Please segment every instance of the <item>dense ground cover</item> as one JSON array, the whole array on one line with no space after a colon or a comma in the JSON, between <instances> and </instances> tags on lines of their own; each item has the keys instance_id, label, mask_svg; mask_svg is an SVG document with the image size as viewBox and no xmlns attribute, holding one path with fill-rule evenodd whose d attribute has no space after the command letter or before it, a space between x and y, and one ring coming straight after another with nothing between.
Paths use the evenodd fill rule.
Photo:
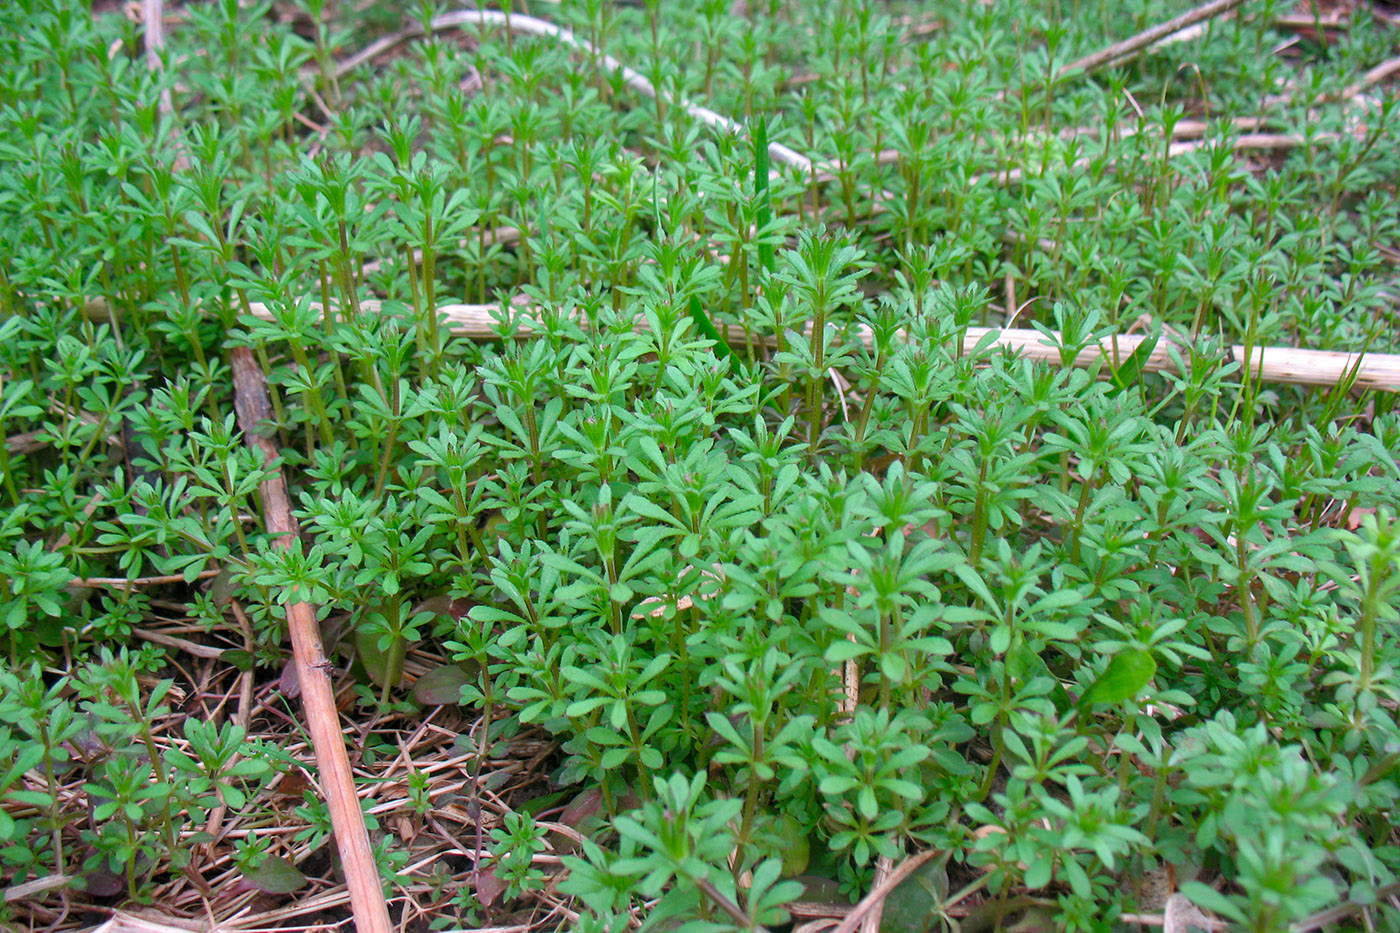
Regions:
<instances>
[{"instance_id":1,"label":"dense ground cover","mask_svg":"<svg viewBox=\"0 0 1400 933\"><path fill-rule=\"evenodd\" d=\"M1384 355L1398 353L1396 11L1385 3L1224 3L1198 26L1111 57L1083 57L1187 10L1181 3L532 2L483 27L380 4L193 2L168 9L165 49L149 64L134 9L24 0L0 8L0 500L0 614L0 843L7 921L64 929L138 904L231 928L347 921L346 897L287 647L288 604L315 605L391 917L406 928L746 928L837 919L865 894L887 929L1110 929L1208 914L1249 930L1397 928L1399 422ZM246 347L270 384L272 465L244 438L231 366ZM259 486L276 473L286 482L301 535L284 549ZM1277 348L1349 351L1330 373ZM1009 349L1010 329L1034 329L1029 356ZM541 32L527 14L573 30L575 41Z\"/></svg>"}]
</instances>

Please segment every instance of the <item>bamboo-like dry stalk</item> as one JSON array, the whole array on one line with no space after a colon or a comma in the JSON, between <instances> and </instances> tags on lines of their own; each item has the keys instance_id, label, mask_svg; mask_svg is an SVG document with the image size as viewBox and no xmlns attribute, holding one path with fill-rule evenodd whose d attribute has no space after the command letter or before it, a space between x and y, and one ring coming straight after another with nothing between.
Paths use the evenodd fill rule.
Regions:
<instances>
[{"instance_id":1,"label":"bamboo-like dry stalk","mask_svg":"<svg viewBox=\"0 0 1400 933\"><path fill-rule=\"evenodd\" d=\"M1081 72L1088 72L1107 64L1119 62L1136 54L1154 43L1197 23L1222 14L1239 5L1243 0L1213 0L1184 14L1143 31L1128 39L1118 42L1068 64L1061 68L1054 77L1057 82L1071 75Z\"/></svg>"},{"instance_id":2,"label":"bamboo-like dry stalk","mask_svg":"<svg viewBox=\"0 0 1400 933\"><path fill-rule=\"evenodd\" d=\"M1342 98L1355 97L1366 89L1393 74L1400 72L1400 57L1395 57L1385 61L1370 69L1356 82L1345 89L1341 94Z\"/></svg>"},{"instance_id":3,"label":"bamboo-like dry stalk","mask_svg":"<svg viewBox=\"0 0 1400 933\"><path fill-rule=\"evenodd\" d=\"M332 664L326 659L314 606L299 599L286 605L289 632L307 725L346 881L358 933L393 933L346 749L329 673ZM278 458L278 450L264 431L271 414L264 374L249 348L239 347L231 353L237 420L250 446L261 453L268 464ZM291 511L285 481L278 471L260 485L266 526L282 548L290 547L297 534L297 525Z\"/></svg>"},{"instance_id":4,"label":"bamboo-like dry stalk","mask_svg":"<svg viewBox=\"0 0 1400 933\"><path fill-rule=\"evenodd\" d=\"M1307 138L1296 134L1251 132L1223 138L1236 152L1282 150L1314 143L1332 143L1347 138L1361 138L1361 131L1355 130L1348 134L1332 132L1318 132ZM1200 139L1206 125L1200 121L1183 122L1183 129L1174 132L1167 153L1169 158L1176 158L1213 144L1210 140ZM980 175L970 176L969 185L975 185L985 180L995 185L1009 187L1021 184L1027 176L1027 171L1021 168L1011 168ZM877 164L894 164L902 157L898 150L883 150L874 157ZM822 162L815 176L816 181L829 182L837 179L834 168ZM1094 159L1083 156L1066 167L1070 170L1080 170L1089 167ZM1234 121L1237 127L1260 124L1258 120ZM1138 129L1122 133L1121 139L1138 134Z\"/></svg>"},{"instance_id":5,"label":"bamboo-like dry stalk","mask_svg":"<svg viewBox=\"0 0 1400 933\"><path fill-rule=\"evenodd\" d=\"M433 32L466 25L509 29L513 33L548 37L590 55L606 70L619 73L628 87L645 96L683 109L693 117L714 128L740 136L747 135L747 128L741 123L702 106L675 99L672 95L655 87L649 79L565 28L535 17L492 10L461 10L436 16L429 25ZM417 26L374 42L338 64L334 72L337 78L343 76L403 41L423 35L423 27ZM799 169L808 175L812 170L812 160L780 143L770 143L767 150L773 160Z\"/></svg>"},{"instance_id":6,"label":"bamboo-like dry stalk","mask_svg":"<svg viewBox=\"0 0 1400 933\"><path fill-rule=\"evenodd\" d=\"M1354 388L1400 391L1400 354L1358 353L1278 347L1251 347L1232 345L1219 363L1237 362L1261 382L1328 387L1343 383L1355 371ZM970 327L965 333L962 352L970 352L991 333L993 346L1011 350L1028 359L1060 365L1062 353L1047 334L1035 329ZM500 305L447 304L439 306L438 312L452 333L472 339L488 340L499 338ZM1072 364L1084 369L1105 357L1117 364L1129 357L1148 336L1123 334L1103 338L1097 347L1089 347L1081 351ZM1147 372L1179 373L1179 369L1172 357L1170 340L1160 340L1142 367ZM537 330L530 325L531 309L515 306L511 313L521 320L512 336L526 338ZM741 328L730 326L724 336L731 345L743 346L747 336ZM252 304L254 316L272 320L272 314L263 304ZM868 346L873 338L868 329L858 324L855 333ZM361 303L361 309L372 313L378 310L381 302L368 300ZM764 345L776 345L770 337Z\"/></svg>"},{"instance_id":7,"label":"bamboo-like dry stalk","mask_svg":"<svg viewBox=\"0 0 1400 933\"><path fill-rule=\"evenodd\" d=\"M867 915L884 901L895 888L925 863L938 855L938 850L929 849L907 858L899 866L888 873L846 916L839 925L835 927L833 933L855 933Z\"/></svg>"}]
</instances>

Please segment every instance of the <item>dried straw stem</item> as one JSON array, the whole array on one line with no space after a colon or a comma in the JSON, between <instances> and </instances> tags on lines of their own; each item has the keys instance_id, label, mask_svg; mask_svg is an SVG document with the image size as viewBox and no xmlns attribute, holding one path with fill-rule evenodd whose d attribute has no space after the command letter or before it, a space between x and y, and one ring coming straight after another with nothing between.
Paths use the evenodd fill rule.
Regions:
<instances>
[{"instance_id":1,"label":"dried straw stem","mask_svg":"<svg viewBox=\"0 0 1400 933\"><path fill-rule=\"evenodd\" d=\"M1155 43L1195 24L1227 12L1240 4L1243 0L1214 0L1177 17L1143 31L1128 39L1115 43L1070 63L1059 70L1054 77L1057 82L1078 72L1088 72L1107 64L1121 61L1134 55Z\"/></svg>"},{"instance_id":2,"label":"dried straw stem","mask_svg":"<svg viewBox=\"0 0 1400 933\"><path fill-rule=\"evenodd\" d=\"M358 933L391 933L392 929L376 865L356 791L329 675L331 663L326 659L314 607L299 599L286 605L289 630L307 725L343 868ZM248 442L270 465L279 455L264 426L271 416L265 377L250 349L234 348L231 358L238 422ZM281 548L290 548L298 533L281 471L275 471L260 487L266 526Z\"/></svg>"},{"instance_id":3,"label":"dried straw stem","mask_svg":"<svg viewBox=\"0 0 1400 933\"><path fill-rule=\"evenodd\" d=\"M538 18L492 10L462 10L437 16L428 24L434 32L465 25L488 26L509 29L511 33L542 36L556 40L590 56L604 69L621 74L628 87L647 97L660 100L669 105L682 107L691 116L710 126L735 135L746 136L748 131L743 124L703 107L677 100L671 95L658 89L646 77L567 29ZM420 25L373 43L338 64L335 70L336 77L342 77L361 65L404 41L425 34ZM772 160L801 169L809 175L813 167L810 159L779 143L770 143L768 150Z\"/></svg>"},{"instance_id":4,"label":"dried straw stem","mask_svg":"<svg viewBox=\"0 0 1400 933\"><path fill-rule=\"evenodd\" d=\"M918 868L938 854L938 850L929 849L908 858L896 869L892 871L864 897L833 931L833 933L854 933L867 915L878 907L882 906L886 897Z\"/></svg>"},{"instance_id":5,"label":"dried straw stem","mask_svg":"<svg viewBox=\"0 0 1400 933\"><path fill-rule=\"evenodd\" d=\"M1358 353L1278 347L1250 347L1236 345L1229 347L1220 363L1238 362L1262 382L1329 387L1345 382L1355 369L1354 387L1400 392L1400 354ZM963 342L963 352L970 352L987 336L993 333L992 346L1007 348L1031 360L1061 364L1061 349L1053 343L1058 335L1033 329L968 327ZM453 334L479 340L499 339L502 308L498 305L447 304L438 307L438 312ZM1081 350L1072 364L1085 369L1105 357L1116 365L1133 353L1146 337L1124 334L1103 338L1098 345ZM1179 367L1172 357L1170 341L1161 340L1144 363L1144 371L1179 373ZM531 309L513 306L511 312L519 321L513 336L525 339L537 330L531 323ZM726 340L734 346L743 346L746 336L741 327L727 327ZM853 332L869 346L873 337L867 328L857 324ZM271 320L272 315L264 305L252 304L253 315ZM362 310L377 311L381 303L370 300L362 302ZM775 347L775 341L769 337L764 344Z\"/></svg>"}]
</instances>

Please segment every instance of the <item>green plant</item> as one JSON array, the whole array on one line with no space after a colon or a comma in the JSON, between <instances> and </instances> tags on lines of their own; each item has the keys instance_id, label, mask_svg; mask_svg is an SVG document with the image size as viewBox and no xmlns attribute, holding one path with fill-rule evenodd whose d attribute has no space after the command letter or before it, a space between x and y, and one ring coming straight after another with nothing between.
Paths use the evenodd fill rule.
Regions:
<instances>
[{"instance_id":1,"label":"green plant","mask_svg":"<svg viewBox=\"0 0 1400 933\"><path fill-rule=\"evenodd\" d=\"M525 892L538 889L545 881L543 872L533 865L533 856L545 850L544 832L529 815L512 811L505 816L502 826L492 830L494 849L491 865L492 872L507 884L504 897L511 899Z\"/></svg>"},{"instance_id":2,"label":"green plant","mask_svg":"<svg viewBox=\"0 0 1400 933\"><path fill-rule=\"evenodd\" d=\"M69 0L26 0L0 8L0 605L9 667L0 670L0 860L17 886L29 875L121 872L128 899L191 883L213 905L232 903L200 886L229 838L245 874L284 854L224 830L289 823L286 845L309 857L332 832L314 794L295 809L262 785L270 767L301 767L254 700L287 665L284 623L289 602L314 604L332 672L356 684L356 774L404 781L402 763L446 719L406 684L428 656L459 673L470 787L439 791L439 761L408 760L408 816L380 809L376 856L397 897L459 888L463 924L478 870L432 876L425 886L410 829L468 804L512 910L555 909L548 847L570 847L564 891L581 929L619 928L653 907L657 923L751 929L780 923L796 877L853 895L867 892L878 861L937 848L936 924L1089 929L1156 908L1140 893L1169 868L1194 903L1247 928L1397 922L1389 897L1400 861L1387 817L1396 807L1397 523L1394 388L1367 382L1374 354L1395 352L1395 25L1364 5L1302 36L1272 3L1105 65L1081 64L1108 37L1129 36L1180 12L1178 4L510 3L445 32L435 4L190 4L152 69L138 27ZM240 434L229 353L248 346L271 385L272 464ZM1258 366L1302 346L1356 355L1329 386L1270 381ZM260 486L279 471L302 534L280 541L262 521ZM595 799L596 815L546 817L536 794ZM589 46L518 28L542 12Z\"/></svg>"}]
</instances>

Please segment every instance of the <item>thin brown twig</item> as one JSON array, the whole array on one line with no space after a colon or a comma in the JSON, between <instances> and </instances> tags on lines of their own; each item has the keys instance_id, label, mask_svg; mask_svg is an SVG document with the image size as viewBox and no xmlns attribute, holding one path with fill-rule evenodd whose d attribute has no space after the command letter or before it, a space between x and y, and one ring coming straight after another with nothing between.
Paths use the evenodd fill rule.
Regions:
<instances>
[{"instance_id":1,"label":"thin brown twig","mask_svg":"<svg viewBox=\"0 0 1400 933\"><path fill-rule=\"evenodd\" d=\"M1344 902L1295 922L1289 928L1290 933L1310 933L1336 923L1368 907L1349 899ZM1377 900L1388 898L1400 893L1400 883L1392 883L1376 890L1374 895Z\"/></svg>"},{"instance_id":2,"label":"thin brown twig","mask_svg":"<svg viewBox=\"0 0 1400 933\"><path fill-rule=\"evenodd\" d=\"M883 917L884 899L881 898L869 909L861 923L861 933L879 933ZM887 855L882 855L877 858L876 871L874 877L876 889L887 882L893 872L892 859Z\"/></svg>"},{"instance_id":3,"label":"thin brown twig","mask_svg":"<svg viewBox=\"0 0 1400 933\"><path fill-rule=\"evenodd\" d=\"M29 454L46 448L54 442L48 429L23 432L6 437L4 442L9 453L14 454ZM101 425L101 418L86 412L80 412L75 415L61 410L61 406L55 406L55 413L63 416L74 417L84 425ZM120 440L119 435L110 432L103 440L107 444L117 444Z\"/></svg>"},{"instance_id":4,"label":"thin brown twig","mask_svg":"<svg viewBox=\"0 0 1400 933\"><path fill-rule=\"evenodd\" d=\"M1400 72L1400 56L1384 61L1365 72L1358 80L1337 93L1322 92L1312 99L1313 106L1319 106L1329 103L1355 100L1368 88L1395 73ZM1287 105L1295 100L1296 94L1281 93L1267 95L1259 102L1262 108L1269 108L1281 105ZM1290 83L1284 88L1296 92L1299 88Z\"/></svg>"},{"instance_id":5,"label":"thin brown twig","mask_svg":"<svg viewBox=\"0 0 1400 933\"><path fill-rule=\"evenodd\" d=\"M1354 388L1400 391L1400 354L1357 353L1272 346L1247 348L1241 344L1224 348L1231 360L1242 361L1249 358L1252 375L1263 382L1332 387L1359 365ZM969 327L963 336L963 352L969 352L987 337L993 347L1004 348L1034 361L1061 363L1061 349L1053 343L1058 335L1031 329ZM436 309L454 335L490 341L499 338L499 305L445 304ZM1150 338L1137 335L1116 335L1081 350L1072 365L1087 369L1106 356L1111 363L1133 353L1142 341ZM1144 372L1180 373L1170 341L1160 341L1143 365ZM512 337L525 338L537 332L537 320L529 307L517 306L511 308L517 322ZM724 331L727 342L740 347L753 336L736 327L726 327ZM862 324L852 327L853 335L868 345L874 336ZM251 305L254 316L270 319L272 313L264 306L256 303ZM381 305L375 300L365 300L361 307L373 314ZM776 345L772 337L762 342L769 347Z\"/></svg>"},{"instance_id":6,"label":"thin brown twig","mask_svg":"<svg viewBox=\"0 0 1400 933\"><path fill-rule=\"evenodd\" d=\"M697 877L692 879L695 885L721 909L738 923L757 933L767 933L766 928L755 924L751 925L751 920L739 907L704 877Z\"/></svg>"},{"instance_id":7,"label":"thin brown twig","mask_svg":"<svg viewBox=\"0 0 1400 933\"><path fill-rule=\"evenodd\" d=\"M1174 146L1182 145L1187 148L1173 148L1170 154L1175 156L1205 144L1198 139L1208 133L1213 124L1198 120L1183 120L1173 127L1171 138ZM1286 134L1244 133L1233 140L1236 149L1285 148L1303 143L1302 137ZM984 179L1000 185L1013 185L1022 182L1025 173L1022 169L1014 168L970 177L969 184L975 184ZM1073 127L1061 131L1057 134L1061 139L1097 138L1099 130L1093 127ZM1230 127L1241 130L1254 130L1266 122L1263 118L1243 117L1227 121ZM887 165L899 162L904 155L899 149L886 149L874 154L875 164ZM1129 126L1115 133L1114 140L1124 140L1143 133L1152 133L1156 126ZM831 182L837 179L835 167L828 163L818 163L816 181ZM1313 137L1315 141L1329 141L1339 138L1339 134L1323 133ZM1088 166L1092 160L1087 157L1074 162L1071 167L1077 169Z\"/></svg>"},{"instance_id":8,"label":"thin brown twig","mask_svg":"<svg viewBox=\"0 0 1400 933\"><path fill-rule=\"evenodd\" d=\"M329 673L332 664L325 657L315 609L295 592L287 594L286 614L306 720L346 880L358 933L391 933L392 927L350 766ZM280 455L264 428L271 414L265 377L250 348L241 347L233 349L231 356L238 423L250 445L270 466ZM277 547L291 548L298 535L283 476L276 469L260 486L266 528L276 536Z\"/></svg>"},{"instance_id":9,"label":"thin brown twig","mask_svg":"<svg viewBox=\"0 0 1400 933\"><path fill-rule=\"evenodd\" d=\"M305 899L298 904L225 920L221 925L227 929L238 929L250 933L258 933L262 930L274 931L284 929L279 922L290 918L312 914L343 905L349 901L348 893L343 890L333 890L313 897Z\"/></svg>"},{"instance_id":10,"label":"thin brown twig","mask_svg":"<svg viewBox=\"0 0 1400 933\"><path fill-rule=\"evenodd\" d=\"M935 33L945 29L945 23L941 20L926 20L912 16L903 16L892 20L891 25L903 28L905 39L917 38Z\"/></svg>"},{"instance_id":11,"label":"thin brown twig","mask_svg":"<svg viewBox=\"0 0 1400 933\"><path fill-rule=\"evenodd\" d=\"M936 856L940 850L930 849L908 858L903 862L863 898L832 933L854 933L860 925L864 917L878 905L882 905L886 897L901 883L922 865Z\"/></svg>"},{"instance_id":12,"label":"thin brown twig","mask_svg":"<svg viewBox=\"0 0 1400 933\"><path fill-rule=\"evenodd\" d=\"M240 672L239 681L239 703L233 721L246 730L251 722L254 698L253 671L251 667ZM235 599L229 603L243 641L243 649L250 658L254 655L256 647L250 620L239 602Z\"/></svg>"},{"instance_id":13,"label":"thin brown twig","mask_svg":"<svg viewBox=\"0 0 1400 933\"><path fill-rule=\"evenodd\" d=\"M681 100L658 88L642 74L575 35L572 31L541 19L519 14L509 15L497 10L464 10L442 14L434 18L428 26L434 32L465 25L507 28L513 33L548 37L587 54L603 68L620 74L628 87L645 96L681 108L691 116L710 126L735 135L746 136L748 131L743 124L707 108ZM400 43L424 35L423 27L415 25L404 31L379 40L337 64L333 74L341 78L361 65ZM779 143L770 143L768 149L772 160L800 169L804 174L811 174L812 162L807 157Z\"/></svg>"},{"instance_id":14,"label":"thin brown twig","mask_svg":"<svg viewBox=\"0 0 1400 933\"><path fill-rule=\"evenodd\" d=\"M173 584L213 578L222 572L219 568L199 572L192 579L188 579L182 574L158 575L134 578L114 577L94 577L74 578L68 585L82 587L109 587L128 588L136 586Z\"/></svg>"},{"instance_id":15,"label":"thin brown twig","mask_svg":"<svg viewBox=\"0 0 1400 933\"><path fill-rule=\"evenodd\" d=\"M1312 143L1331 143L1347 137L1346 133L1320 132L1308 138L1295 134L1269 133L1247 133L1228 140L1232 148L1238 151L1269 151L1287 149ZM1011 168L986 175L974 175L969 178L969 184L974 186L985 179L1002 186L1011 186L1021 184L1029 174L1022 168ZM1212 145L1212 140L1189 139L1170 143L1168 147L1168 158L1174 158ZM1093 158L1085 157L1068 164L1067 169L1078 170L1086 168L1093 162ZM1030 172L1032 178L1038 173Z\"/></svg>"},{"instance_id":16,"label":"thin brown twig","mask_svg":"<svg viewBox=\"0 0 1400 933\"><path fill-rule=\"evenodd\" d=\"M1220 15L1241 4L1242 0L1213 0L1186 13L1147 29L1128 39L1115 43L1072 62L1057 71L1054 78L1056 82L1080 72L1087 73L1106 64L1115 63L1132 56L1158 41L1195 24Z\"/></svg>"},{"instance_id":17,"label":"thin brown twig","mask_svg":"<svg viewBox=\"0 0 1400 933\"><path fill-rule=\"evenodd\" d=\"M1345 98L1355 97L1367 88L1400 71L1400 56L1385 61L1365 72L1359 80L1345 89L1341 96Z\"/></svg>"},{"instance_id":18,"label":"thin brown twig","mask_svg":"<svg viewBox=\"0 0 1400 933\"><path fill-rule=\"evenodd\" d=\"M1350 25L1349 18L1343 18L1337 9L1319 19L1309 14L1289 14L1274 16L1270 22L1271 27L1282 30L1286 29L1290 30L1311 32L1320 26L1324 31L1343 29Z\"/></svg>"},{"instance_id":19,"label":"thin brown twig","mask_svg":"<svg viewBox=\"0 0 1400 933\"><path fill-rule=\"evenodd\" d=\"M159 74L163 68L161 52L165 45L164 14L164 0L142 0L142 14L146 64L151 73ZM173 168L179 172L188 166L182 138L177 128L173 133L174 155ZM159 104L161 114L173 119L175 115L172 91L167 85L160 91Z\"/></svg>"},{"instance_id":20,"label":"thin brown twig","mask_svg":"<svg viewBox=\"0 0 1400 933\"><path fill-rule=\"evenodd\" d=\"M145 57L147 66L152 73L159 73L162 68L160 53L164 45L164 0L142 0L142 14L144 30ZM160 97L161 112L169 116L174 110L169 87L162 90Z\"/></svg>"},{"instance_id":21,"label":"thin brown twig","mask_svg":"<svg viewBox=\"0 0 1400 933\"><path fill-rule=\"evenodd\" d=\"M202 645L188 640L158 632L150 631L140 627L134 627L131 633L143 640L173 648L191 656L212 660L221 658L223 654L223 649L211 646Z\"/></svg>"}]
</instances>

